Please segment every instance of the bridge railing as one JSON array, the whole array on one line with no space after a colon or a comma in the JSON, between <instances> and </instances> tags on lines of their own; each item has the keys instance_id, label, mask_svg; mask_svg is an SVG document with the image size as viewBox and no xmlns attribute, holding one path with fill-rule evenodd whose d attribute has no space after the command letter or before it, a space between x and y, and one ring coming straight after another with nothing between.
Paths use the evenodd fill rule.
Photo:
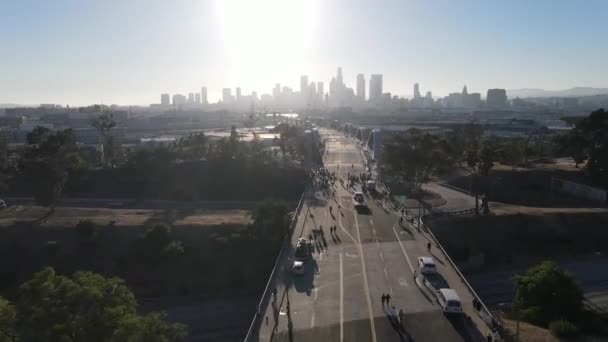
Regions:
<instances>
[{"instance_id":1,"label":"bridge railing","mask_svg":"<svg viewBox=\"0 0 608 342\"><path fill-rule=\"evenodd\" d=\"M291 219L289 229L282 246L276 259L268 281L258 305L253 319L244 340L246 342L251 341L252 337L259 331L259 324L261 324L265 309L268 302L278 274L278 269L283 256L287 252L291 242L291 238L297 224L298 217L301 211L305 201L306 189L301 196L297 207Z\"/></svg>"},{"instance_id":2,"label":"bridge railing","mask_svg":"<svg viewBox=\"0 0 608 342\"><path fill-rule=\"evenodd\" d=\"M474 298L478 300L481 305L482 309L477 313L480 317L492 332L495 328L496 320L491 312L480 297L466 279L459 269L456 264L449 256L449 255L435 236L430 228L424 223L423 219L424 217L419 218L419 222L421 226L426 227L426 230L431 237L444 255L461 280L472 294Z\"/></svg>"}]
</instances>

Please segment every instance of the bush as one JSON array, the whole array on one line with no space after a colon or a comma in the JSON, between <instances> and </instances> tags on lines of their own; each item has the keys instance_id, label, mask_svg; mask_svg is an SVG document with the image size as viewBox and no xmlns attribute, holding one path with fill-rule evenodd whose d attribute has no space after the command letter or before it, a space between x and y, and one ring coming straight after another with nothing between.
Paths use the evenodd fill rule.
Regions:
<instances>
[{"instance_id":1,"label":"bush","mask_svg":"<svg viewBox=\"0 0 608 342\"><path fill-rule=\"evenodd\" d=\"M569 321L565 320L558 320L552 321L549 325L549 329L554 336L561 338L568 337L572 337L578 333L578 328L574 324Z\"/></svg>"}]
</instances>

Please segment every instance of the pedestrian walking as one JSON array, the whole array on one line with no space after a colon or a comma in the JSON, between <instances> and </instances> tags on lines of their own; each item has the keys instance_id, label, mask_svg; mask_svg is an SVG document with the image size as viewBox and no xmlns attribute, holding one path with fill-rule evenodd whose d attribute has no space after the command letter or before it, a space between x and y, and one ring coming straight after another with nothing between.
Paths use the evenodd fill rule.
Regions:
<instances>
[{"instance_id":1,"label":"pedestrian walking","mask_svg":"<svg viewBox=\"0 0 608 342\"><path fill-rule=\"evenodd\" d=\"M386 296L383 292L381 299L382 297L382 304L384 305L386 300Z\"/></svg>"},{"instance_id":2,"label":"pedestrian walking","mask_svg":"<svg viewBox=\"0 0 608 342\"><path fill-rule=\"evenodd\" d=\"M400 309L399 312L399 323L402 327L403 325L404 317L404 313L402 309Z\"/></svg>"},{"instance_id":3,"label":"pedestrian walking","mask_svg":"<svg viewBox=\"0 0 608 342\"><path fill-rule=\"evenodd\" d=\"M417 277L417 270L414 270L413 278L416 279Z\"/></svg>"},{"instance_id":4,"label":"pedestrian walking","mask_svg":"<svg viewBox=\"0 0 608 342\"><path fill-rule=\"evenodd\" d=\"M431 244L429 241L427 244L427 251L430 252L431 250L432 245Z\"/></svg>"},{"instance_id":5,"label":"pedestrian walking","mask_svg":"<svg viewBox=\"0 0 608 342\"><path fill-rule=\"evenodd\" d=\"M390 294L386 294L386 302L388 306L389 303L391 298Z\"/></svg>"},{"instance_id":6,"label":"pedestrian walking","mask_svg":"<svg viewBox=\"0 0 608 342\"><path fill-rule=\"evenodd\" d=\"M399 223L400 225L403 224L403 217L400 217L399 219Z\"/></svg>"}]
</instances>

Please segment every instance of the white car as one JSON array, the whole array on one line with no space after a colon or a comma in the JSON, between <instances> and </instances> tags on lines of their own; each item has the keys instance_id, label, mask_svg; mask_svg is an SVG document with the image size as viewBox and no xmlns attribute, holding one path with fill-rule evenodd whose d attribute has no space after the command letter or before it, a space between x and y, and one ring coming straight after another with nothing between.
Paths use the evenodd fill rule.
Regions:
<instances>
[{"instance_id":1,"label":"white car","mask_svg":"<svg viewBox=\"0 0 608 342\"><path fill-rule=\"evenodd\" d=\"M355 192L353 199L353 203L356 209L361 207L363 208L367 206L366 205L363 193L361 192Z\"/></svg>"},{"instance_id":2,"label":"white car","mask_svg":"<svg viewBox=\"0 0 608 342\"><path fill-rule=\"evenodd\" d=\"M436 264L435 263L433 258L431 257L419 257L418 260L418 266L421 273L426 274L433 274L437 272Z\"/></svg>"},{"instance_id":3,"label":"white car","mask_svg":"<svg viewBox=\"0 0 608 342\"><path fill-rule=\"evenodd\" d=\"M462 313L463 311L461 299L458 295L455 290L448 288L442 288L437 291L437 300L442 308L444 313Z\"/></svg>"},{"instance_id":4,"label":"white car","mask_svg":"<svg viewBox=\"0 0 608 342\"><path fill-rule=\"evenodd\" d=\"M305 269L304 262L296 260L297 261L294 261L292 268L292 272L296 275L302 275L305 273Z\"/></svg>"}]
</instances>

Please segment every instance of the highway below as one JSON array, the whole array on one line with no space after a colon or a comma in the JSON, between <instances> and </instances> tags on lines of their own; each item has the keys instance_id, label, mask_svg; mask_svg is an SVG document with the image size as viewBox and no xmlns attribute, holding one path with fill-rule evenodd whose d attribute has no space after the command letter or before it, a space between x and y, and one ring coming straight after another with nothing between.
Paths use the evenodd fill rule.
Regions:
<instances>
[{"instance_id":1,"label":"highway below","mask_svg":"<svg viewBox=\"0 0 608 342\"><path fill-rule=\"evenodd\" d=\"M316 189L308 193L292 238L293 247L299 238L312 236L315 241L315 252L312 259L307 263L305 275L293 275L291 271L293 260L291 253L280 260L276 301L271 300L267 308L260 308L263 315L261 326L254 340L269 341L483 341L487 330L472 310L472 296L436 246L427 253L426 246L430 239L424 231L419 231L407 223L400 225L397 213L387 207L381 196L375 197L365 194L369 212L357 212L352 205L353 189L344 187L338 180L329 190ZM365 163L361 152L355 141L334 131L320 130L326 147L323 166L344 180L348 173L358 175L365 171ZM463 315L445 316L430 289L423 285L422 276L414 277L418 256L434 256L442 280L459 293L467 314L473 317L472 322ZM391 294L390 305L404 312L403 326L387 315L387 306L380 301L383 294ZM330 233L330 226L336 226L336 233ZM322 229L324 234L315 236L314 232Z\"/></svg>"}]
</instances>

